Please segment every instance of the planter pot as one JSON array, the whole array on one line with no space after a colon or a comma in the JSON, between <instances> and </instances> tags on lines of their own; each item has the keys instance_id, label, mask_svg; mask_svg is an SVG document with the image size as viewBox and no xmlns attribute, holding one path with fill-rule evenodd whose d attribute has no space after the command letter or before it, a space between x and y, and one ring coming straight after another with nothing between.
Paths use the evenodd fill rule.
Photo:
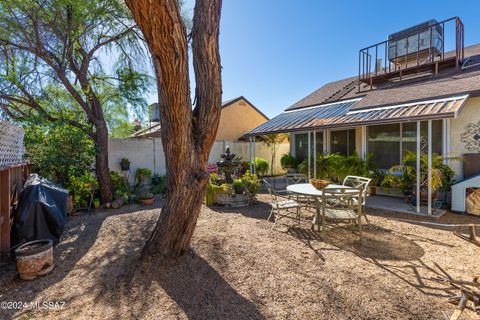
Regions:
<instances>
[{"instance_id":1,"label":"planter pot","mask_svg":"<svg viewBox=\"0 0 480 320\"><path fill-rule=\"evenodd\" d=\"M370 186L369 189L369 195L374 196L377 194L376 189L377 191L376 186Z\"/></svg>"},{"instance_id":2,"label":"planter pot","mask_svg":"<svg viewBox=\"0 0 480 320\"><path fill-rule=\"evenodd\" d=\"M120 164L122 171L126 171L130 170L130 164L132 163L128 162L120 162Z\"/></svg>"},{"instance_id":3,"label":"planter pot","mask_svg":"<svg viewBox=\"0 0 480 320\"><path fill-rule=\"evenodd\" d=\"M420 193L420 201L423 202L428 202L428 190L421 190ZM433 190L432 193L431 198L432 202L436 201L438 198L438 190Z\"/></svg>"},{"instance_id":4,"label":"planter pot","mask_svg":"<svg viewBox=\"0 0 480 320\"><path fill-rule=\"evenodd\" d=\"M216 204L223 205L229 207L244 207L248 206L254 202L255 202L255 198L248 194L231 195L227 194L218 194L215 196L214 203Z\"/></svg>"},{"instance_id":5,"label":"planter pot","mask_svg":"<svg viewBox=\"0 0 480 320\"><path fill-rule=\"evenodd\" d=\"M28 242L15 249L16 263L17 270L19 273L21 279L26 280L33 280L50 272L54 268L53 257L53 241L49 239L44 240L39 240Z\"/></svg>"},{"instance_id":6,"label":"planter pot","mask_svg":"<svg viewBox=\"0 0 480 320\"><path fill-rule=\"evenodd\" d=\"M154 203L154 198L149 198L151 199L139 199L140 202L145 205L150 205Z\"/></svg>"}]
</instances>

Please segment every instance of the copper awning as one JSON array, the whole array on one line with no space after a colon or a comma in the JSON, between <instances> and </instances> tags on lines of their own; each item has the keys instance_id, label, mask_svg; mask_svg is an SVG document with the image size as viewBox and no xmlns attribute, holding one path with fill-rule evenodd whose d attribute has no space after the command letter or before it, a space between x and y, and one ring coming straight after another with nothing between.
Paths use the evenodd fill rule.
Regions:
<instances>
[{"instance_id":1,"label":"copper awning","mask_svg":"<svg viewBox=\"0 0 480 320\"><path fill-rule=\"evenodd\" d=\"M390 105L379 107L355 110L351 107L361 99L357 99L326 104L284 112L250 131L246 136L253 136L269 134L322 129L391 123L395 123L426 120L452 118L456 117L463 107L469 96L467 95L445 97L443 98L420 101L402 104Z\"/></svg>"}]
</instances>

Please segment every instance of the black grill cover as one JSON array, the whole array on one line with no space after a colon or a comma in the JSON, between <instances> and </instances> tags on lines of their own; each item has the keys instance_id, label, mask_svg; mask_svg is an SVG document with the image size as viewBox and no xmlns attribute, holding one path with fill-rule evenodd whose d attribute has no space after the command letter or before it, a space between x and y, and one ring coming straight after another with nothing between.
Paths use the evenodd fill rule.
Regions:
<instances>
[{"instance_id":1,"label":"black grill cover","mask_svg":"<svg viewBox=\"0 0 480 320\"><path fill-rule=\"evenodd\" d=\"M32 174L26 182L21 192L18 207L15 214L11 232L13 246L25 242L42 239L51 239L56 245L61 236L67 221L66 209L68 192L64 189L41 177L36 174Z\"/></svg>"}]
</instances>

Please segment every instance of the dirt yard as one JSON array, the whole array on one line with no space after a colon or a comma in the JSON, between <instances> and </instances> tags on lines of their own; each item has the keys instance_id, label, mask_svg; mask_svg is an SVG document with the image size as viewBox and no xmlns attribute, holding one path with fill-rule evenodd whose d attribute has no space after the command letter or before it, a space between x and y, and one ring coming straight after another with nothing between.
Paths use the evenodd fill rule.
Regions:
<instances>
[{"instance_id":1,"label":"dirt yard","mask_svg":"<svg viewBox=\"0 0 480 320\"><path fill-rule=\"evenodd\" d=\"M435 282L431 278L441 275L435 262L456 278L470 280L474 274L480 274L480 248L455 237L451 231L412 223L399 222L394 219L416 219L411 216L368 211L371 225L366 228L364 245L359 244L358 235L340 228L328 233L326 241L322 240L318 231L311 231L307 222L299 227L292 221L282 220L276 229L271 230L272 222L266 222L270 206L261 201L255 205L244 209L203 208L194 237L191 251L177 261L168 263L154 262L139 263L138 259L142 247L160 212L161 202L151 206L136 206L72 218L61 242L55 249L56 266L52 273L36 281L26 282L19 279L12 264L0 266L0 301L45 302L65 302L63 308L38 310L0 310L0 319L188 319L444 319L444 314L450 316L456 306L447 303L447 297L454 292L448 285ZM477 218L448 214L437 221L443 223L457 223L480 222ZM467 309L460 319L478 319L479 315ZM266 200L265 196L260 195L260 200Z\"/></svg>"}]
</instances>

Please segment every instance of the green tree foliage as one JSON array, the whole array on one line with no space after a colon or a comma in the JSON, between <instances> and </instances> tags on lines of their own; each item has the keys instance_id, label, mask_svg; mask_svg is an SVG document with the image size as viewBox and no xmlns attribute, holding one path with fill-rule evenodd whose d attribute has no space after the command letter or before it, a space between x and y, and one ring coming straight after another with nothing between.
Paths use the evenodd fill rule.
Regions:
<instances>
[{"instance_id":1,"label":"green tree foliage","mask_svg":"<svg viewBox=\"0 0 480 320\"><path fill-rule=\"evenodd\" d=\"M5 116L23 123L36 123L40 118L42 122L69 124L69 128L75 127L82 131L92 139L95 145L96 171L100 181L102 201L109 201L112 197L112 189L110 177L108 173L108 132L113 132L117 135L125 135L128 109L141 113L147 106L144 96L151 82L145 70L145 46L129 11L121 0L91 0L87 1L67 0L1 0L0 5L0 107Z\"/></svg>"},{"instance_id":2,"label":"green tree foliage","mask_svg":"<svg viewBox=\"0 0 480 320\"><path fill-rule=\"evenodd\" d=\"M57 121L55 124L47 127L45 126L31 124L25 127L26 132L24 142L26 150L26 156L32 166L32 171L65 187L69 187L71 176L81 176L92 170L92 166L95 151L93 141L80 129Z\"/></svg>"}]
</instances>

